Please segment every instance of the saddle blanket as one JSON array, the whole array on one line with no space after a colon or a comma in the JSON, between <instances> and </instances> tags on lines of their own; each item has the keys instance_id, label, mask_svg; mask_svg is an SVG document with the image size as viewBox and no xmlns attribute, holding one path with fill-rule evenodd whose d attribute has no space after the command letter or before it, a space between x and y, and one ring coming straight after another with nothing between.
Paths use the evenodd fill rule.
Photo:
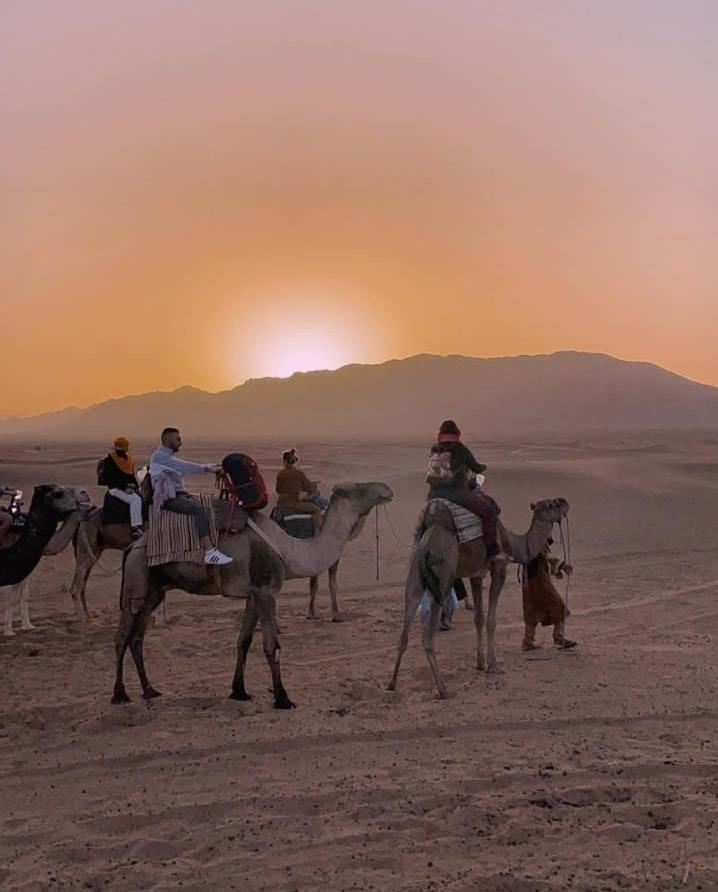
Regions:
<instances>
[{"instance_id":1,"label":"saddle blanket","mask_svg":"<svg viewBox=\"0 0 718 892\"><path fill-rule=\"evenodd\" d=\"M451 513L458 540L462 544L479 538L483 535L482 520L474 513L448 500L438 498L429 500L424 507L421 517L421 525L425 526L433 509L432 506L441 506L447 509Z\"/></svg>"},{"instance_id":2,"label":"saddle blanket","mask_svg":"<svg viewBox=\"0 0 718 892\"><path fill-rule=\"evenodd\" d=\"M204 563L204 552L201 546L193 517L166 510L153 510L149 511L149 528L147 534L147 560L150 567L173 562L185 562ZM215 515L215 506L218 502L212 495L204 494L199 497L210 526L210 537L213 543L217 543L217 521Z\"/></svg>"}]
</instances>

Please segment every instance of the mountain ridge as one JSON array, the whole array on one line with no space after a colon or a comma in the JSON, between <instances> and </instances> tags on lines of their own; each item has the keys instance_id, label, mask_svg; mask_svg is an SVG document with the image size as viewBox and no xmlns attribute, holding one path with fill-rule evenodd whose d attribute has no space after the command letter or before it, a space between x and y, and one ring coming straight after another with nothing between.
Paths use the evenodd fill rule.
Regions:
<instances>
[{"instance_id":1,"label":"mountain ridge","mask_svg":"<svg viewBox=\"0 0 718 892\"><path fill-rule=\"evenodd\" d=\"M189 385L169 391L152 391L113 398L83 408L75 406L23 418L0 419L0 435L36 434L64 439L79 436L113 436L120 430L132 436L153 436L164 424L177 424L197 439L252 431L255 435L376 437L431 432L441 418L455 416L468 432L522 433L539 427L541 431L673 429L712 429L718 426L718 387L693 381L650 362L626 360L595 352L559 351L548 354L493 357L423 354L372 364L351 363L338 369L297 372L287 378L252 378L233 388L212 393Z\"/></svg>"}]
</instances>

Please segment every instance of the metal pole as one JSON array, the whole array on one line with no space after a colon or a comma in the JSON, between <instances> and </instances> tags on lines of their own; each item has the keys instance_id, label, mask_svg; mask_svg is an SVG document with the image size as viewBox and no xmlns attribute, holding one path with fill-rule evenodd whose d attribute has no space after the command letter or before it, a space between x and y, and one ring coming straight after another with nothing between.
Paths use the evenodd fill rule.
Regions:
<instances>
[{"instance_id":1,"label":"metal pole","mask_svg":"<svg viewBox=\"0 0 718 892\"><path fill-rule=\"evenodd\" d=\"M375 507L375 533L376 555L376 580L379 581L380 577L380 545L379 522L379 517L378 506Z\"/></svg>"}]
</instances>

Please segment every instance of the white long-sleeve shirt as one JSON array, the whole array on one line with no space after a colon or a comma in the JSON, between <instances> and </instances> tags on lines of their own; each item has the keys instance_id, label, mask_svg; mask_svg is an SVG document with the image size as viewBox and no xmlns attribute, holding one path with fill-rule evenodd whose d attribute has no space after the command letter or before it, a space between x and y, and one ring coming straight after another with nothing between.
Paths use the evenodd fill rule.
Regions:
<instances>
[{"instance_id":1,"label":"white long-sleeve shirt","mask_svg":"<svg viewBox=\"0 0 718 892\"><path fill-rule=\"evenodd\" d=\"M183 475L209 471L210 466L180 459L175 454L169 447L159 446L153 454L150 460L150 473L152 484L156 486L159 475L163 473L167 475L168 480L176 492L185 491Z\"/></svg>"}]
</instances>

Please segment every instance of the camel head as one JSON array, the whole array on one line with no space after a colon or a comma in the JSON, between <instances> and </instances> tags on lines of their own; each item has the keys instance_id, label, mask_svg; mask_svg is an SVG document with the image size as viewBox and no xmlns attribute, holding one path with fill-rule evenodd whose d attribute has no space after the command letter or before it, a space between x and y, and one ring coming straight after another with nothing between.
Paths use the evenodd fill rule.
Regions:
<instances>
[{"instance_id":1,"label":"camel head","mask_svg":"<svg viewBox=\"0 0 718 892\"><path fill-rule=\"evenodd\" d=\"M535 515L540 515L545 519L555 523L560 523L563 518L567 516L569 509L569 504L567 500L562 498L556 498L554 499L544 500L534 503L530 506Z\"/></svg>"},{"instance_id":2,"label":"camel head","mask_svg":"<svg viewBox=\"0 0 718 892\"><path fill-rule=\"evenodd\" d=\"M90 506L91 502L89 495L86 490L60 486L56 484L43 484L35 487L32 502L31 508L47 510L53 515L59 518L64 518L75 512Z\"/></svg>"},{"instance_id":3,"label":"camel head","mask_svg":"<svg viewBox=\"0 0 718 892\"><path fill-rule=\"evenodd\" d=\"M352 503L360 517L366 516L374 507L391 502L393 498L393 492L388 485L378 482L370 482L368 483L352 483L338 484L333 487L331 500L332 504L337 500L347 500Z\"/></svg>"}]
</instances>

